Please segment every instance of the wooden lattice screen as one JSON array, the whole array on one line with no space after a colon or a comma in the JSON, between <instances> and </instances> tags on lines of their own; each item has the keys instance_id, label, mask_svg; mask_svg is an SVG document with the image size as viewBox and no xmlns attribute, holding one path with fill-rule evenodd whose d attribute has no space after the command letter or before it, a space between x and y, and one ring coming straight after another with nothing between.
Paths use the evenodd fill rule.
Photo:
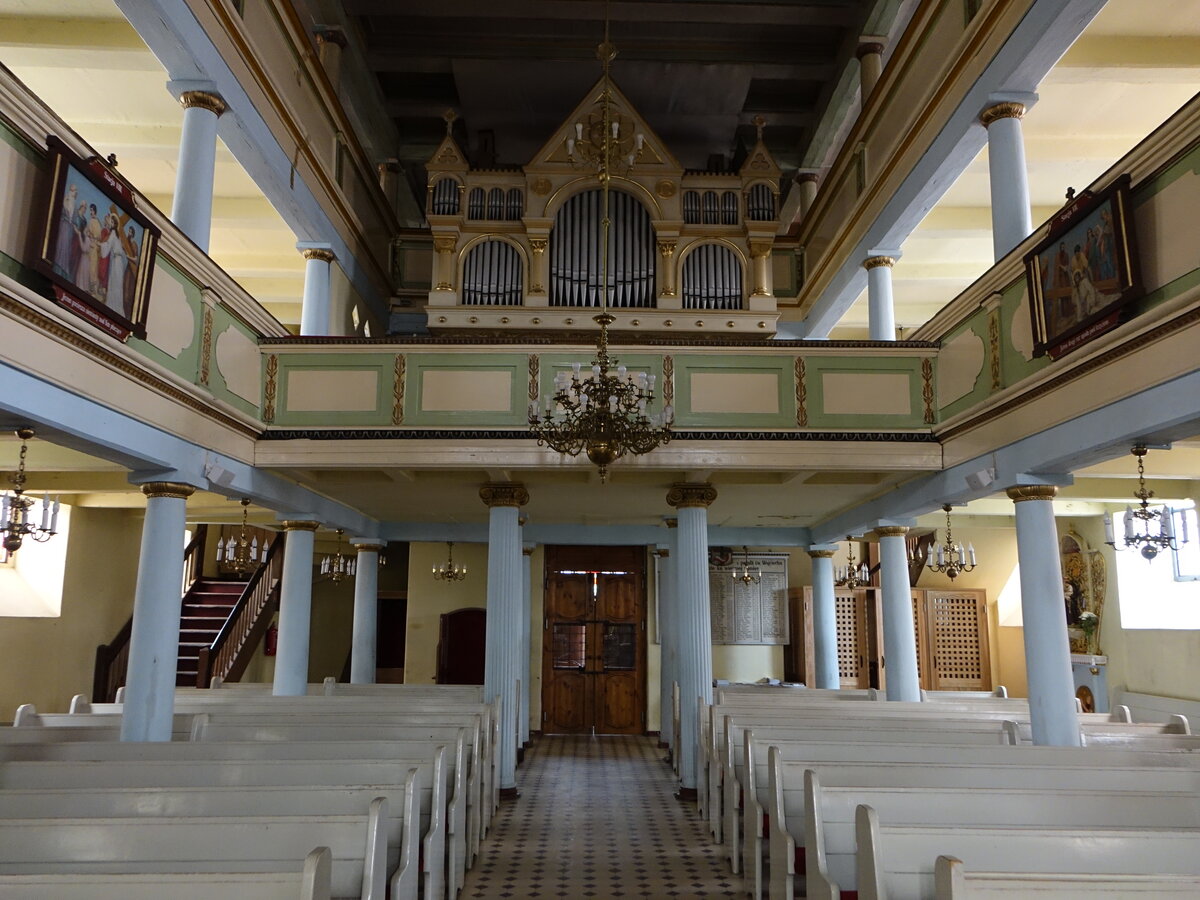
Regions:
<instances>
[{"instance_id":1,"label":"wooden lattice screen","mask_svg":"<svg viewBox=\"0 0 1200 900\"><path fill-rule=\"evenodd\" d=\"M866 656L865 635L860 626L860 608L863 600L852 591L835 590L835 597L839 676L843 687L859 687L865 673L863 664Z\"/></svg>"},{"instance_id":2,"label":"wooden lattice screen","mask_svg":"<svg viewBox=\"0 0 1200 900\"><path fill-rule=\"evenodd\" d=\"M932 658L930 688L934 690L988 690L992 688L990 662L988 653L986 604L982 591L946 591L926 590L925 604Z\"/></svg>"}]
</instances>

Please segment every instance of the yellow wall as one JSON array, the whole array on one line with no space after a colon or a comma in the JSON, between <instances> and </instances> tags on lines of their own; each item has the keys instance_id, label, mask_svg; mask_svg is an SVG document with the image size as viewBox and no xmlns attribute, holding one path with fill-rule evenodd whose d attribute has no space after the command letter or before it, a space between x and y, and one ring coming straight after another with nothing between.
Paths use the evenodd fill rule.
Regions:
<instances>
[{"instance_id":1,"label":"yellow wall","mask_svg":"<svg viewBox=\"0 0 1200 900\"><path fill-rule=\"evenodd\" d=\"M139 511L74 507L71 513L63 588L62 616L54 618L0 618L0 721L8 722L20 703L33 703L41 712L66 712L71 696L77 693L91 695L96 646L111 641L132 613L143 514Z\"/></svg>"},{"instance_id":2,"label":"yellow wall","mask_svg":"<svg viewBox=\"0 0 1200 900\"><path fill-rule=\"evenodd\" d=\"M456 582L436 581L432 575L432 566L446 563L447 548L445 543L412 543L410 547L408 585L408 620L405 661L405 681L414 684L431 684L436 682L437 655L441 614L464 608L487 608L487 544L454 544L454 559L457 564L466 566L468 574L464 580Z\"/></svg>"}]
</instances>

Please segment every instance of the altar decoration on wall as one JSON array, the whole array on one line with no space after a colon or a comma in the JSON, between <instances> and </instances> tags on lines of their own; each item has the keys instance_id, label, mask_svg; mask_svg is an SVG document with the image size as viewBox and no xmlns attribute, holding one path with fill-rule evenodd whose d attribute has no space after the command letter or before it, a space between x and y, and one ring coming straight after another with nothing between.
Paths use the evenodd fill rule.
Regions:
<instances>
[{"instance_id":1,"label":"altar decoration on wall","mask_svg":"<svg viewBox=\"0 0 1200 900\"><path fill-rule=\"evenodd\" d=\"M1063 592L1071 653L1099 655L1102 620L1107 580L1104 558L1100 551L1089 547L1082 537L1070 530L1059 542L1063 577Z\"/></svg>"}]
</instances>

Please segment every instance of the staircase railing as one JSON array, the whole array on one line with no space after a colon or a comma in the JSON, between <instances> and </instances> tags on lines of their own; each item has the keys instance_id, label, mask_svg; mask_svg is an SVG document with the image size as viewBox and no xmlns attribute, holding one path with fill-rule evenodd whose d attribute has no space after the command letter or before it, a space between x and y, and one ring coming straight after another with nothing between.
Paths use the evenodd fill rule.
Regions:
<instances>
[{"instance_id":1,"label":"staircase railing","mask_svg":"<svg viewBox=\"0 0 1200 900\"><path fill-rule=\"evenodd\" d=\"M111 642L97 646L94 668L92 702L113 702L118 688L126 683L129 647L133 620L131 615L129 619L121 628ZM207 524L200 524L196 529L184 552L183 579L181 596L189 590L202 573L204 550L207 534Z\"/></svg>"},{"instance_id":2,"label":"staircase railing","mask_svg":"<svg viewBox=\"0 0 1200 900\"><path fill-rule=\"evenodd\" d=\"M271 617L278 605L283 561L284 534L280 534L271 543L263 563L253 575L220 631L211 645L199 651L196 687L207 688L215 675L226 681L237 681L248 664L252 652L268 627Z\"/></svg>"}]
</instances>

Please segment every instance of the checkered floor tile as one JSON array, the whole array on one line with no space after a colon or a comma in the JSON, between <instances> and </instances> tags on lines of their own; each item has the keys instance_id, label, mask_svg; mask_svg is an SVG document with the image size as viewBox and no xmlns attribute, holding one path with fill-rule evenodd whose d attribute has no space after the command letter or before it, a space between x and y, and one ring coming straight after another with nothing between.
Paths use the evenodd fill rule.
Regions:
<instances>
[{"instance_id":1,"label":"checkered floor tile","mask_svg":"<svg viewBox=\"0 0 1200 900\"><path fill-rule=\"evenodd\" d=\"M546 898L711 898L740 896L740 876L733 876L692 803L676 801L672 776L653 740L643 737L607 736L545 736L535 740L517 773L519 799L504 801L461 894L463 900Z\"/></svg>"}]
</instances>

